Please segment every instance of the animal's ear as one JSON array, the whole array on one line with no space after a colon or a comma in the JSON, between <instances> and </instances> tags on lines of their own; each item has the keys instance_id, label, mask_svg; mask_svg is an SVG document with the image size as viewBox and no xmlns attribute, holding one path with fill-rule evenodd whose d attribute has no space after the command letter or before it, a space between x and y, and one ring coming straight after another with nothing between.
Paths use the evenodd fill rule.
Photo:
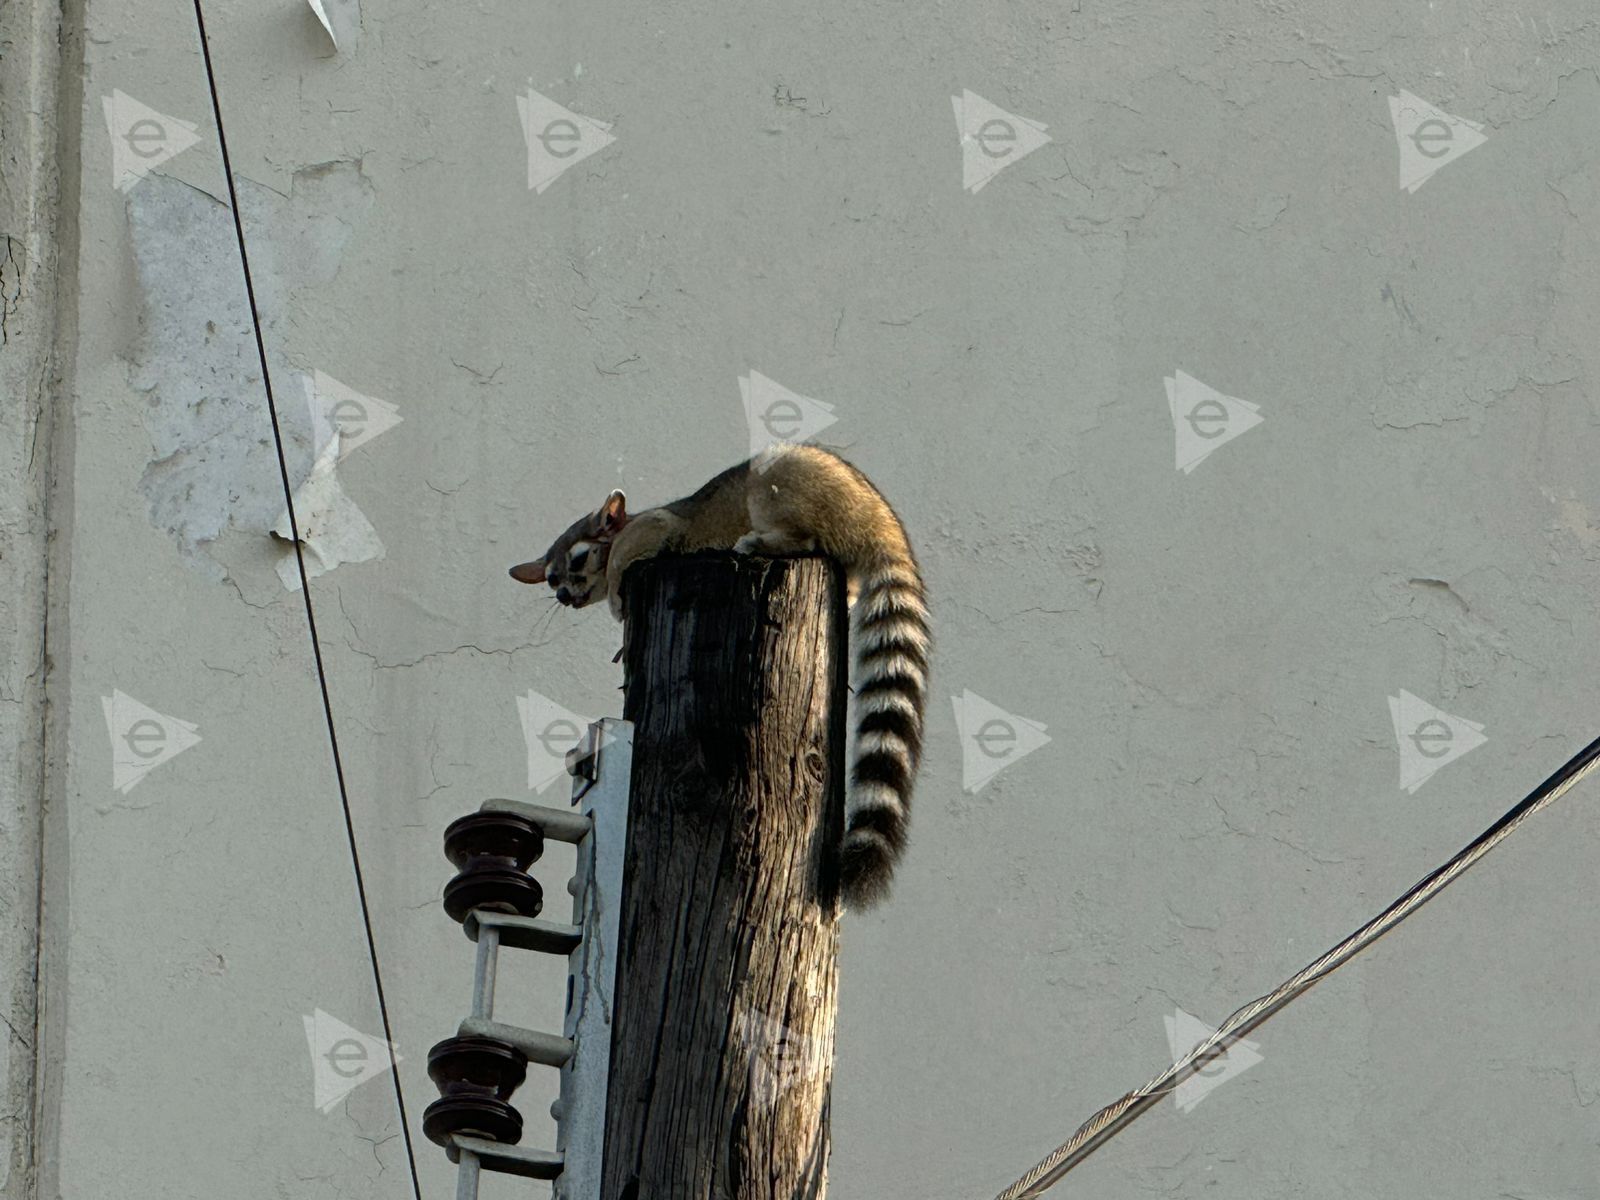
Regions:
<instances>
[{"instance_id":1,"label":"animal's ear","mask_svg":"<svg viewBox=\"0 0 1600 1200\"><path fill-rule=\"evenodd\" d=\"M542 559L516 565L510 568L509 574L513 579L526 584L538 584L546 581L546 572L545 563Z\"/></svg>"},{"instance_id":2,"label":"animal's ear","mask_svg":"<svg viewBox=\"0 0 1600 1200\"><path fill-rule=\"evenodd\" d=\"M622 490L613 490L598 511L601 529L604 534L614 534L622 529L629 519L626 509L626 499Z\"/></svg>"}]
</instances>

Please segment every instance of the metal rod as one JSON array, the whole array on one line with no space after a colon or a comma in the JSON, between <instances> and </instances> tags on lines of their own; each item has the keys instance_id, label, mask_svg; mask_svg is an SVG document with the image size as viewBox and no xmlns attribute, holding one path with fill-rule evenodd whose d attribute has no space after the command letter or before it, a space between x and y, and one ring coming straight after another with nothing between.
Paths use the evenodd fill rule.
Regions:
<instances>
[{"instance_id":1,"label":"metal rod","mask_svg":"<svg viewBox=\"0 0 1600 1200\"><path fill-rule=\"evenodd\" d=\"M477 909L468 913L464 926L468 937L476 941L482 931L492 928L498 931L501 946L567 956L580 944L584 932L578 926Z\"/></svg>"},{"instance_id":2,"label":"metal rod","mask_svg":"<svg viewBox=\"0 0 1600 1200\"><path fill-rule=\"evenodd\" d=\"M563 1158L559 1153L493 1142L479 1137L455 1133L450 1140L463 1160L469 1152L476 1156L482 1170L541 1180L555 1180L562 1174Z\"/></svg>"},{"instance_id":3,"label":"metal rod","mask_svg":"<svg viewBox=\"0 0 1600 1200\"><path fill-rule=\"evenodd\" d=\"M598 747L592 778L574 779L574 802L594 831L577 846L575 875L569 887L573 897L573 923L583 934L570 956L564 1034L574 1047L572 1056L562 1066L557 1118L557 1148L564 1158L556 1193L559 1200L593 1200L600 1196L618 951L620 944L620 919L632 770L633 728L629 722L607 718L591 728L590 742Z\"/></svg>"},{"instance_id":4,"label":"metal rod","mask_svg":"<svg viewBox=\"0 0 1600 1200\"><path fill-rule=\"evenodd\" d=\"M479 807L482 812L505 812L525 817L538 825L546 838L577 845L589 831L591 823L587 816L567 810L553 808L506 799L489 799Z\"/></svg>"},{"instance_id":5,"label":"metal rod","mask_svg":"<svg viewBox=\"0 0 1600 1200\"><path fill-rule=\"evenodd\" d=\"M483 1018L469 1017L460 1022L459 1035L485 1037L509 1043L522 1051L531 1062L558 1067L564 1065L572 1056L574 1045L572 1041L562 1036L522 1028Z\"/></svg>"},{"instance_id":6,"label":"metal rod","mask_svg":"<svg viewBox=\"0 0 1600 1200\"><path fill-rule=\"evenodd\" d=\"M456 1195L456 1200L478 1200L479 1162L476 1154L463 1148L459 1153Z\"/></svg>"},{"instance_id":7,"label":"metal rod","mask_svg":"<svg viewBox=\"0 0 1600 1200\"><path fill-rule=\"evenodd\" d=\"M471 1013L474 1018L490 1019L493 1014L494 994L498 952L500 938L498 928L491 926L479 930L473 986Z\"/></svg>"}]
</instances>

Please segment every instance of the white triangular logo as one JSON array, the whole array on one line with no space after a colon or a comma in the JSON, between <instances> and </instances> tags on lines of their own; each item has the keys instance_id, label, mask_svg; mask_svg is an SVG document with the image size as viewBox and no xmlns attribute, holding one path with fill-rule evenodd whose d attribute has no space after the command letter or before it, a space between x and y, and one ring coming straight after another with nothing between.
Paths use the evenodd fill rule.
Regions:
<instances>
[{"instance_id":1,"label":"white triangular logo","mask_svg":"<svg viewBox=\"0 0 1600 1200\"><path fill-rule=\"evenodd\" d=\"M752 369L748 375L737 377L750 437L750 452L753 457L775 445L802 442L837 422L831 404L798 394Z\"/></svg>"},{"instance_id":2,"label":"white triangular logo","mask_svg":"<svg viewBox=\"0 0 1600 1200\"><path fill-rule=\"evenodd\" d=\"M1264 420L1259 414L1259 405L1223 394L1177 369L1174 375L1163 380L1175 429L1176 468L1189 474L1219 446L1238 437Z\"/></svg>"},{"instance_id":3,"label":"white triangular logo","mask_svg":"<svg viewBox=\"0 0 1600 1200\"><path fill-rule=\"evenodd\" d=\"M394 404L359 392L320 370L314 370L311 376L302 376L314 433L314 445L318 451L325 447L330 436L336 429L341 437L336 459L341 461L355 449L398 425L403 420Z\"/></svg>"},{"instance_id":4,"label":"white triangular logo","mask_svg":"<svg viewBox=\"0 0 1600 1200\"><path fill-rule=\"evenodd\" d=\"M833 1056L832 1022L819 1022L819 1036L814 1037L746 1007L735 1022L735 1032L749 1056L752 1095L765 1104L772 1105L792 1087L806 1083L826 1071Z\"/></svg>"},{"instance_id":5,"label":"white triangular logo","mask_svg":"<svg viewBox=\"0 0 1600 1200\"><path fill-rule=\"evenodd\" d=\"M1412 794L1444 765L1454 761L1487 741L1483 725L1448 713L1402 689L1397 697L1387 698L1399 750L1400 766L1400 786Z\"/></svg>"},{"instance_id":6,"label":"white triangular logo","mask_svg":"<svg viewBox=\"0 0 1600 1200\"><path fill-rule=\"evenodd\" d=\"M331 1111L341 1099L363 1083L385 1073L395 1064L403 1060L391 1042L364 1034L319 1008L310 1016L303 1016L303 1023L310 1051L314 1076L314 1104L324 1115Z\"/></svg>"},{"instance_id":7,"label":"white triangular logo","mask_svg":"<svg viewBox=\"0 0 1600 1200\"><path fill-rule=\"evenodd\" d=\"M1388 99L1399 152L1399 186L1412 194L1440 168L1482 145L1487 139L1482 125L1446 113L1402 88L1399 95Z\"/></svg>"},{"instance_id":8,"label":"white triangular logo","mask_svg":"<svg viewBox=\"0 0 1600 1200\"><path fill-rule=\"evenodd\" d=\"M195 724L158 712L115 688L111 696L102 697L102 706L111 740L114 788L124 794L130 792L151 770L202 741Z\"/></svg>"},{"instance_id":9,"label":"white triangular logo","mask_svg":"<svg viewBox=\"0 0 1600 1200\"><path fill-rule=\"evenodd\" d=\"M1237 1036L1211 1051L1198 1062L1196 1072L1178 1084L1174 1092L1175 1103L1181 1111L1188 1112L1207 1094L1223 1083L1262 1061L1258 1044ZM1217 1032L1217 1027L1213 1027L1181 1009L1175 1009L1174 1016L1163 1018L1172 1059L1176 1063Z\"/></svg>"},{"instance_id":10,"label":"white triangular logo","mask_svg":"<svg viewBox=\"0 0 1600 1200\"><path fill-rule=\"evenodd\" d=\"M580 715L542 694L530 689L526 696L516 696L519 717L527 748L528 789L541 792L567 774L566 754L583 740L585 729L595 723L594 719Z\"/></svg>"},{"instance_id":11,"label":"white triangular logo","mask_svg":"<svg viewBox=\"0 0 1600 1200\"><path fill-rule=\"evenodd\" d=\"M1007 712L969 689L952 698L963 759L963 789L975 794L1000 772L1051 741L1044 724Z\"/></svg>"},{"instance_id":12,"label":"white triangular logo","mask_svg":"<svg viewBox=\"0 0 1600 1200\"><path fill-rule=\"evenodd\" d=\"M518 111L528 149L528 187L540 194L570 167L606 147L617 139L609 132L611 124L577 114L530 88L527 94L517 96Z\"/></svg>"},{"instance_id":13,"label":"white triangular logo","mask_svg":"<svg viewBox=\"0 0 1600 1200\"><path fill-rule=\"evenodd\" d=\"M103 111L107 123L113 155L114 186L125 192L158 166L200 142L197 124L159 112L115 88L110 96L102 98Z\"/></svg>"},{"instance_id":14,"label":"white triangular logo","mask_svg":"<svg viewBox=\"0 0 1600 1200\"><path fill-rule=\"evenodd\" d=\"M1008 112L965 88L962 95L951 97L962 149L963 188L974 194L1002 171L1052 140L1046 132L1047 125Z\"/></svg>"}]
</instances>

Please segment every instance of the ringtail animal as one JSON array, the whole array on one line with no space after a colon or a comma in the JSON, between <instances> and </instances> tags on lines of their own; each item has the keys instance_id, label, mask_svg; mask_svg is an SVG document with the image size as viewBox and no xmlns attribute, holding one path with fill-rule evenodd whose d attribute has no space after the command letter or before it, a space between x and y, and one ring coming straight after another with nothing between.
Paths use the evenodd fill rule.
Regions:
<instances>
[{"instance_id":1,"label":"ringtail animal","mask_svg":"<svg viewBox=\"0 0 1600 1200\"><path fill-rule=\"evenodd\" d=\"M614 490L597 510L572 524L540 558L511 568L511 577L526 584L548 583L560 604L579 609L605 598L616 619L623 619L622 576L631 563L655 555L718 549L761 554L824 552L844 568L851 611L857 721L842 858L844 900L852 908L865 908L883 899L907 840L909 806L922 749L930 638L925 589L906 531L887 501L862 472L832 452L811 445L779 444L716 476L693 494L660 507L628 514L624 493Z\"/></svg>"}]
</instances>

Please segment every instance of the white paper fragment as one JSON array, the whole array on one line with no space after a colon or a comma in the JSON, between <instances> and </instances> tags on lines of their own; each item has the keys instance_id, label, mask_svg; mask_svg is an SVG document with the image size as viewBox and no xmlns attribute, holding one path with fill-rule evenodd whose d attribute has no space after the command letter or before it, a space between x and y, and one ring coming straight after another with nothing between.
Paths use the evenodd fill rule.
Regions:
<instances>
[{"instance_id":1,"label":"white paper fragment","mask_svg":"<svg viewBox=\"0 0 1600 1200\"><path fill-rule=\"evenodd\" d=\"M343 490L335 473L341 438L335 429L317 456L309 476L294 495L294 510L308 579L316 577L343 563L382 559L386 554L373 526ZM291 545L275 568L286 589L298 591L301 585L297 562ZM270 532L286 541L293 540L287 508Z\"/></svg>"},{"instance_id":2,"label":"white paper fragment","mask_svg":"<svg viewBox=\"0 0 1600 1200\"><path fill-rule=\"evenodd\" d=\"M325 29L336 50L338 49L338 40L332 24L324 6L323 0L309 0L310 6Z\"/></svg>"},{"instance_id":3,"label":"white paper fragment","mask_svg":"<svg viewBox=\"0 0 1600 1200\"><path fill-rule=\"evenodd\" d=\"M336 51L342 55L353 54L361 32L361 21L359 0L309 0L311 8L326 31Z\"/></svg>"}]
</instances>

